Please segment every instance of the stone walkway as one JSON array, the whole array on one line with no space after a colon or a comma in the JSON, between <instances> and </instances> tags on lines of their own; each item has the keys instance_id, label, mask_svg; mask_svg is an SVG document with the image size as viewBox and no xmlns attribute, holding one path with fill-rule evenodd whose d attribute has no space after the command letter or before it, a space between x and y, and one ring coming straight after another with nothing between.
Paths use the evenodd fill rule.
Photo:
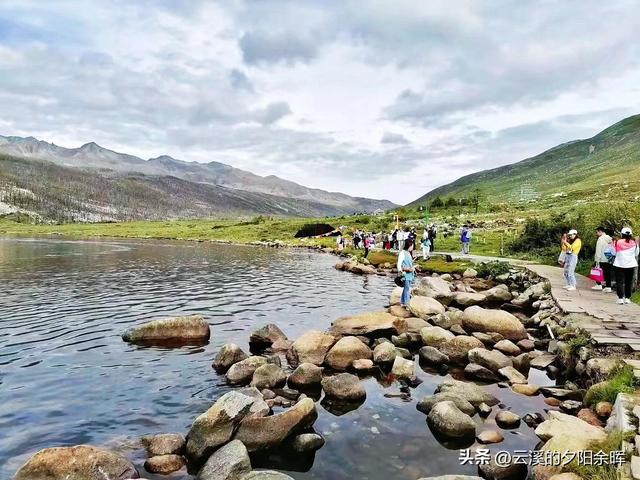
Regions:
<instances>
[{"instance_id":1,"label":"stone walkway","mask_svg":"<svg viewBox=\"0 0 640 480\"><path fill-rule=\"evenodd\" d=\"M521 266L548 280L551 285L551 293L563 313L574 316L571 320L573 324L589 332L596 343L602 345L627 345L634 351L640 352L640 305L634 304L620 305L616 304L617 296L613 293L607 293L591 290L594 282L586 277L577 274L578 290L570 292L563 289L565 283L562 269L554 266L536 264L531 262L506 258L492 257L473 255L463 255L459 253L437 252L442 255L449 254L455 259L466 259L476 263L490 261L505 261L517 266Z\"/></svg>"}]
</instances>

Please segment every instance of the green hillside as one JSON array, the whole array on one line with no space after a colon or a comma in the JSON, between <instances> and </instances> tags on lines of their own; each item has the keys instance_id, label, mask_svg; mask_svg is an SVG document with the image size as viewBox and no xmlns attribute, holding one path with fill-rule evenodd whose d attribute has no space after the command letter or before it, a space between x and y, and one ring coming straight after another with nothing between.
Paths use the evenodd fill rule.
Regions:
<instances>
[{"instance_id":1,"label":"green hillside","mask_svg":"<svg viewBox=\"0 0 640 480\"><path fill-rule=\"evenodd\" d=\"M431 191L409 205L418 205L438 197L471 198L475 189L480 189L484 200L489 203L508 202L519 202L524 198L539 206L585 201L604 201L608 199L633 198L640 193L640 114L620 121L589 139L573 141L559 145L536 156L513 164L464 176L454 182Z\"/></svg>"}]
</instances>

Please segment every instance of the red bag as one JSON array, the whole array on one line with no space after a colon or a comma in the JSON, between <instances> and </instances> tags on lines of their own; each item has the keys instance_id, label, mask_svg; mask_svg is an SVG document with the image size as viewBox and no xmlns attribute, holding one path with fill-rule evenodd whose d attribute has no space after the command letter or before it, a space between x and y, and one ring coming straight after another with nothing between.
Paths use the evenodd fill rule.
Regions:
<instances>
[{"instance_id":1,"label":"red bag","mask_svg":"<svg viewBox=\"0 0 640 480\"><path fill-rule=\"evenodd\" d=\"M604 280L604 273L602 268L598 267L593 267L591 270L589 277L590 278L595 281L598 282L602 283Z\"/></svg>"}]
</instances>

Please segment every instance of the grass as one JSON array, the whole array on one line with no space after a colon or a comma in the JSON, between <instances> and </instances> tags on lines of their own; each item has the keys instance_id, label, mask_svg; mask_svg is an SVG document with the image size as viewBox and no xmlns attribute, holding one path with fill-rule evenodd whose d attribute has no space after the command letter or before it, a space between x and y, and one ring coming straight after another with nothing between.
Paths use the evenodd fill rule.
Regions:
<instances>
[{"instance_id":1,"label":"grass","mask_svg":"<svg viewBox=\"0 0 640 480\"><path fill-rule=\"evenodd\" d=\"M586 394L584 400L585 405L591 406L603 401L614 403L618 393L631 393L635 391L637 384L632 367L628 365L624 365L617 370L608 380L596 384L589 389Z\"/></svg>"},{"instance_id":2,"label":"grass","mask_svg":"<svg viewBox=\"0 0 640 480\"><path fill-rule=\"evenodd\" d=\"M613 464L606 463L602 465L594 465L580 464L575 458L564 470L568 472L572 472L584 479L605 480L618 480L618 467ZM615 430L608 434L606 439L600 442L595 442L591 444L589 449L593 452L605 452L608 457L609 452L623 450L623 442L630 441L633 437L633 432L623 433ZM630 454L626 453L625 457L627 461L630 459Z\"/></svg>"},{"instance_id":3,"label":"grass","mask_svg":"<svg viewBox=\"0 0 640 480\"><path fill-rule=\"evenodd\" d=\"M567 341L568 346L569 344L571 354L575 355L579 352L580 348L587 346L590 342L590 337L587 333L581 332L576 336Z\"/></svg>"}]
</instances>

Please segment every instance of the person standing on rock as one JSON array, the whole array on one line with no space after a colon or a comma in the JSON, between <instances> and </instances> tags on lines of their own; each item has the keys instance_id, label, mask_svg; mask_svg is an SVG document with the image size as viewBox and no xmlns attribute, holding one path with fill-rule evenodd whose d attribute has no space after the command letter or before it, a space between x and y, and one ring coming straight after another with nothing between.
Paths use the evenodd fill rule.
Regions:
<instances>
[{"instance_id":1,"label":"person standing on rock","mask_svg":"<svg viewBox=\"0 0 640 480\"><path fill-rule=\"evenodd\" d=\"M562 241L562 248L565 253L564 270L564 275L566 284L563 288L569 291L575 291L577 283L575 275L575 271L577 264L578 256L582 246L582 242L578 235L578 233L575 229L571 229Z\"/></svg>"},{"instance_id":2,"label":"person standing on rock","mask_svg":"<svg viewBox=\"0 0 640 480\"><path fill-rule=\"evenodd\" d=\"M637 258L639 249L637 241L632 236L632 231L630 227L626 227L621 230L621 238L614 242L614 248L616 253L613 265L615 274L617 295L618 297L617 304L626 304L630 303L633 284L634 271L638 266Z\"/></svg>"},{"instance_id":3,"label":"person standing on rock","mask_svg":"<svg viewBox=\"0 0 640 480\"><path fill-rule=\"evenodd\" d=\"M607 234L604 227L601 226L596 229L597 240L594 258L595 262L595 266L601 268L604 276L604 282L596 282L597 284L591 288L594 290L603 291L609 293L613 290L611 289L612 281L612 266L604 252L612 242L612 238Z\"/></svg>"},{"instance_id":4,"label":"person standing on rock","mask_svg":"<svg viewBox=\"0 0 640 480\"><path fill-rule=\"evenodd\" d=\"M410 240L404 240L403 249L398 253L397 269L399 274L401 273L404 277L404 285L401 300L401 305L407 307L409 304L411 291L415 276L415 271L412 258L413 244Z\"/></svg>"}]
</instances>

